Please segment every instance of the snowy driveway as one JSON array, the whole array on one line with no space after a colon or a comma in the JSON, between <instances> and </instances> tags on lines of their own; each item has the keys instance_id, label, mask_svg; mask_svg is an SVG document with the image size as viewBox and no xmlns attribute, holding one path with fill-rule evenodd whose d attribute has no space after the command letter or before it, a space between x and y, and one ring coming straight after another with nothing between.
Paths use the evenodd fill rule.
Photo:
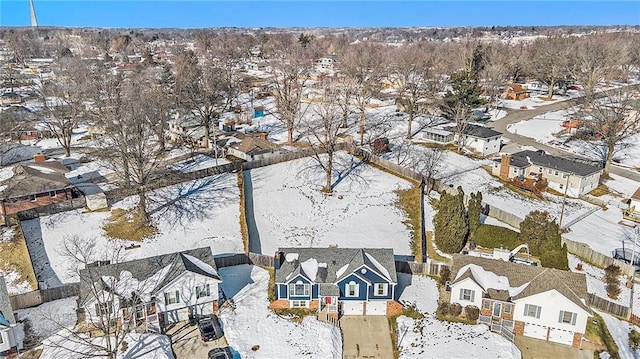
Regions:
<instances>
[{"instance_id":1,"label":"snowy driveway","mask_svg":"<svg viewBox=\"0 0 640 359\"><path fill-rule=\"evenodd\" d=\"M384 359L389 358L393 358L393 351L389 328L388 321L386 316L343 316L340 320L340 325L343 335L343 347L345 359L367 358L379 358Z\"/></svg>"}]
</instances>

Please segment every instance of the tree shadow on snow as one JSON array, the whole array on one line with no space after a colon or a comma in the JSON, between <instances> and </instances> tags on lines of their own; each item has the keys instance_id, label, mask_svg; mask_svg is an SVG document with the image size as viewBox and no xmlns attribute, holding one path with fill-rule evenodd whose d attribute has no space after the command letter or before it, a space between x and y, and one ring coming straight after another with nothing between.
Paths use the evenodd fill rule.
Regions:
<instances>
[{"instance_id":1,"label":"tree shadow on snow","mask_svg":"<svg viewBox=\"0 0 640 359\"><path fill-rule=\"evenodd\" d=\"M149 358L148 354L157 351L161 351L166 355L163 357L171 357L171 346L167 347L167 345L159 339L163 336L160 335L148 335L150 336L145 336L140 340L136 341L134 345L129 349L127 353L123 358L126 359ZM156 355L152 356L156 358Z\"/></svg>"}]
</instances>

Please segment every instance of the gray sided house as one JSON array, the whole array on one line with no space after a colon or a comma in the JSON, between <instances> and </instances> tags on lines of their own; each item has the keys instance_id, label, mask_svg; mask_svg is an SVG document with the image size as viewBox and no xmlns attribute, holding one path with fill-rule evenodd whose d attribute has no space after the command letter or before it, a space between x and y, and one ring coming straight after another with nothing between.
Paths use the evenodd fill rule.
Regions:
<instances>
[{"instance_id":1,"label":"gray sided house","mask_svg":"<svg viewBox=\"0 0 640 359\"><path fill-rule=\"evenodd\" d=\"M311 308L334 316L343 315L387 315L389 306L394 301L397 282L393 249L320 248L280 248L275 256L275 295L276 301L272 303L272 308Z\"/></svg>"},{"instance_id":2,"label":"gray sided house","mask_svg":"<svg viewBox=\"0 0 640 359\"><path fill-rule=\"evenodd\" d=\"M159 332L167 325L202 315L216 314L218 309L219 290L218 286L221 281L210 248L206 247L186 251L111 264L97 263L80 271L80 307L84 309L86 323L99 327L110 321L148 331Z\"/></svg>"},{"instance_id":3,"label":"gray sided house","mask_svg":"<svg viewBox=\"0 0 640 359\"><path fill-rule=\"evenodd\" d=\"M557 191L564 193L566 190L567 196L574 197L578 197L586 194L596 188L599 184L600 175L603 173L602 167L578 161L550 155L542 151L533 151L527 150L508 155L504 154L500 160L495 160L492 169L492 174L499 177L504 180L510 179L515 177L526 178L537 178L542 177L548 181L548 186Z\"/></svg>"}]
</instances>

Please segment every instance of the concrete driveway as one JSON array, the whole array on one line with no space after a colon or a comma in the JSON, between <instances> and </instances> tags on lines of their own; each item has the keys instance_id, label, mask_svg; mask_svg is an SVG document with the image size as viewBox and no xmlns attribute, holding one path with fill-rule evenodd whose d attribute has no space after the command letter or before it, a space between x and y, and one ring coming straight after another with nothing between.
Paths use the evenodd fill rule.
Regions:
<instances>
[{"instance_id":1,"label":"concrete driveway","mask_svg":"<svg viewBox=\"0 0 640 359\"><path fill-rule=\"evenodd\" d=\"M564 358L587 359L593 359L594 355L594 351L592 350L574 348L569 346L537 339L521 336L515 336L515 343L522 353L522 359L553 358Z\"/></svg>"},{"instance_id":2,"label":"concrete driveway","mask_svg":"<svg viewBox=\"0 0 640 359\"><path fill-rule=\"evenodd\" d=\"M388 322L386 316L343 316L340 320L340 325L343 335L343 359L368 358L379 358L384 359L393 358L393 351Z\"/></svg>"},{"instance_id":3,"label":"concrete driveway","mask_svg":"<svg viewBox=\"0 0 640 359\"><path fill-rule=\"evenodd\" d=\"M177 324L166 332L166 333L171 339L173 351L175 355L176 359L206 359L208 356L208 351L217 347L224 347L228 345L225 337L224 336L218 340L206 342L202 341L197 325L190 325L185 321Z\"/></svg>"}]
</instances>

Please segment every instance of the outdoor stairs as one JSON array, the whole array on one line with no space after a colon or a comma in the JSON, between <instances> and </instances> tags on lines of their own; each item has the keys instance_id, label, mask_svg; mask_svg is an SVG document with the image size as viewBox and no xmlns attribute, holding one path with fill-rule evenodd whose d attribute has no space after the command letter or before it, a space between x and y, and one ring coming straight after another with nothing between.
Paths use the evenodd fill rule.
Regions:
<instances>
[{"instance_id":1,"label":"outdoor stairs","mask_svg":"<svg viewBox=\"0 0 640 359\"><path fill-rule=\"evenodd\" d=\"M328 312L318 312L317 317L318 321L319 321L331 324L339 328L340 328L340 324L339 319L337 319L331 316L329 316Z\"/></svg>"}]
</instances>

